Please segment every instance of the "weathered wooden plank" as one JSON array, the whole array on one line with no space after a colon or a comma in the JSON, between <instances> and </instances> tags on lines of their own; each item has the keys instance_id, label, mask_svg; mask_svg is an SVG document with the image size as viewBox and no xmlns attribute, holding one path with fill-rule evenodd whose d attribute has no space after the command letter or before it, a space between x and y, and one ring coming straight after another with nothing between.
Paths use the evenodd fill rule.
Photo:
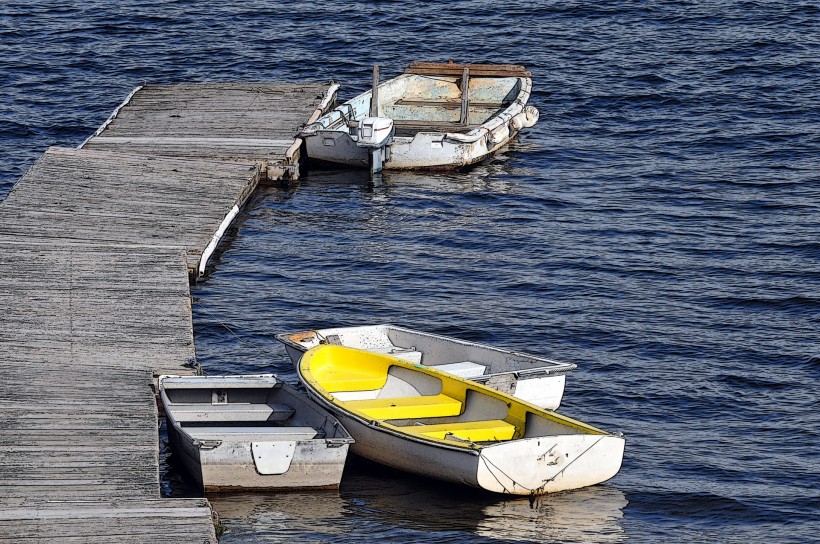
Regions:
<instances>
[{"instance_id":1,"label":"weathered wooden plank","mask_svg":"<svg viewBox=\"0 0 820 544\"><path fill-rule=\"evenodd\" d=\"M182 249L155 249L141 253L122 248L27 245L21 244L0 245L0 307L4 315L0 327L0 424L0 514L8 516L7 500L33 498L108 500L114 498L157 497L159 483L158 464L157 405L151 388L153 368L168 368L183 374L194 355L188 279ZM35 524L48 532L51 523ZM123 281L123 277L136 277L135 282Z\"/></svg>"},{"instance_id":2,"label":"weathered wooden plank","mask_svg":"<svg viewBox=\"0 0 820 544\"><path fill-rule=\"evenodd\" d=\"M322 102L329 90L328 84L302 83L292 84L270 83L215 83L207 84L146 85L136 90L109 121L91 138L82 145L84 149L100 149L152 155L258 162L267 170L267 166L291 166L295 168L274 168L269 171L298 177L294 156L287 154L299 131Z\"/></svg>"},{"instance_id":3,"label":"weathered wooden plank","mask_svg":"<svg viewBox=\"0 0 820 544\"><path fill-rule=\"evenodd\" d=\"M56 502L40 500L10 498L5 500L6 509L0 509L0 539L27 542L194 542L216 543L216 537L208 503L205 499L135 500L82 501L78 498Z\"/></svg>"},{"instance_id":4,"label":"weathered wooden plank","mask_svg":"<svg viewBox=\"0 0 820 544\"><path fill-rule=\"evenodd\" d=\"M476 63L462 64L451 62L446 63L428 62L412 62L405 70L405 74L432 75L460 76L465 68L469 68L471 75L475 77L489 76L490 77L531 77L531 72L527 70L524 66L516 65L492 64L480 64Z\"/></svg>"},{"instance_id":5,"label":"weathered wooden plank","mask_svg":"<svg viewBox=\"0 0 820 544\"><path fill-rule=\"evenodd\" d=\"M42 242L102 245L179 247L185 250L192 274L201 268L199 259L232 208L241 207L255 188L261 175L260 166L253 164L226 163L163 157L147 157L117 153L58 148L50 148L23 177L0 206L0 237L4 239L30 239Z\"/></svg>"},{"instance_id":6,"label":"weathered wooden plank","mask_svg":"<svg viewBox=\"0 0 820 544\"><path fill-rule=\"evenodd\" d=\"M462 125L466 125L468 120L469 104L469 66L464 66L463 71L460 89L461 93L461 110L459 123Z\"/></svg>"}]
</instances>

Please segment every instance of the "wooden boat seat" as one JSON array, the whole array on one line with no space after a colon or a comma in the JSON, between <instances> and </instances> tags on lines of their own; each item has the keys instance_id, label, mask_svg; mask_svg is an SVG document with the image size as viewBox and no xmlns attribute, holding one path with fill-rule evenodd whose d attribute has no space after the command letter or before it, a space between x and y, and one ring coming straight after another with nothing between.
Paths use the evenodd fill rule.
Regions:
<instances>
[{"instance_id":1,"label":"wooden boat seat","mask_svg":"<svg viewBox=\"0 0 820 544\"><path fill-rule=\"evenodd\" d=\"M531 72L521 65L492 64L479 64L475 63L461 64L449 61L445 63L439 62L419 62L417 61L410 64L405 70L405 74L432 75L436 76L441 75L459 76L463 74L464 68L468 68L471 76L476 77L531 77Z\"/></svg>"},{"instance_id":2,"label":"wooden boat seat","mask_svg":"<svg viewBox=\"0 0 820 544\"><path fill-rule=\"evenodd\" d=\"M458 99L420 100L415 100L401 99L396 101L394 105L413 107L442 107L446 109L456 110L461 108L462 101L459 97ZM486 102L470 101L469 108L497 110L501 108L505 108L511 104L511 102Z\"/></svg>"},{"instance_id":3,"label":"wooden boat seat","mask_svg":"<svg viewBox=\"0 0 820 544\"><path fill-rule=\"evenodd\" d=\"M437 121L399 120L394 120L394 124L397 135L410 134L414 134L420 132L431 132L454 133L467 132L481 126L477 124L462 124L457 122Z\"/></svg>"},{"instance_id":4,"label":"wooden boat seat","mask_svg":"<svg viewBox=\"0 0 820 544\"><path fill-rule=\"evenodd\" d=\"M216 426L208 426L206 427L185 427L184 429L192 438L200 440L223 440L251 442L277 441L308 440L315 438L318 433L316 429L309 427L248 427Z\"/></svg>"},{"instance_id":5,"label":"wooden boat seat","mask_svg":"<svg viewBox=\"0 0 820 544\"><path fill-rule=\"evenodd\" d=\"M222 404L190 403L188 404L175 404L172 408L173 416L179 423L190 422L275 421L284 421L291 417L296 411L290 406L285 404Z\"/></svg>"},{"instance_id":6,"label":"wooden boat seat","mask_svg":"<svg viewBox=\"0 0 820 544\"><path fill-rule=\"evenodd\" d=\"M410 434L421 435L433 438L444 439L449 433L456 438L473 442L483 442L509 440L513 438L516 430L515 426L503 420L484 420L455 423L448 423L428 425L416 425L401 427L401 430Z\"/></svg>"},{"instance_id":7,"label":"wooden boat seat","mask_svg":"<svg viewBox=\"0 0 820 544\"><path fill-rule=\"evenodd\" d=\"M462 406L461 401L444 394L424 395L419 396L349 401L345 404L352 409L359 411L376 420L397 419L408 419L451 416L460 415Z\"/></svg>"}]
</instances>

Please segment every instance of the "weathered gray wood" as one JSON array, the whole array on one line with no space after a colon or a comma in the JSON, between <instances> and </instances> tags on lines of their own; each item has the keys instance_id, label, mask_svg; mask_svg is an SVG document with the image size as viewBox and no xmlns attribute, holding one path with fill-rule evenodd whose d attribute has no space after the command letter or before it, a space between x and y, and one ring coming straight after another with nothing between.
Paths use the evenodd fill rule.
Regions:
<instances>
[{"instance_id":1,"label":"weathered gray wood","mask_svg":"<svg viewBox=\"0 0 820 544\"><path fill-rule=\"evenodd\" d=\"M370 114L371 117L377 117L379 114L378 98L379 76L379 66L376 64L374 64L373 69L372 84L371 91Z\"/></svg>"},{"instance_id":2,"label":"weathered gray wood","mask_svg":"<svg viewBox=\"0 0 820 544\"><path fill-rule=\"evenodd\" d=\"M463 70L461 85L461 110L459 123L463 126L467 124L469 108L469 66L465 66Z\"/></svg>"},{"instance_id":3,"label":"weathered gray wood","mask_svg":"<svg viewBox=\"0 0 820 544\"><path fill-rule=\"evenodd\" d=\"M82 149L51 148L32 166L0 206L0 468L0 539L30 542L216 542L209 504L204 500L159 500L157 406L152 387L154 373L190 374L195 359L188 279L199 270L203 254L212 251L220 232L254 190L265 168L277 175L292 174L299 157L294 135L314 112L327 89L325 85L217 84L201 85L144 86L134 92Z\"/></svg>"},{"instance_id":4,"label":"weathered gray wood","mask_svg":"<svg viewBox=\"0 0 820 544\"><path fill-rule=\"evenodd\" d=\"M158 499L93 501L72 499L56 502L28 499L7 499L4 509L0 509L0 538L25 542L123 542L127 543L168 542L216 543L216 538L207 500L201 499L185 499L163 500Z\"/></svg>"},{"instance_id":5,"label":"weathered gray wood","mask_svg":"<svg viewBox=\"0 0 820 544\"><path fill-rule=\"evenodd\" d=\"M183 248L143 249L63 246L56 239L54 244L0 243L0 375L4 376L0 383L0 539L79 542L215 541L210 510L204 501L190 503L188 509L181 509L175 500L159 500L157 408L151 385L154 368L176 373L190 373L186 365L194 356L188 277ZM0 204L0 219L4 220L5 206Z\"/></svg>"},{"instance_id":6,"label":"weathered gray wood","mask_svg":"<svg viewBox=\"0 0 820 544\"><path fill-rule=\"evenodd\" d=\"M300 129L319 105L328 89L326 84L300 83L215 83L208 84L146 85L139 88L117 112L116 117L84 144L82 148L154 155L260 163L264 171L298 177L298 155L288 154Z\"/></svg>"},{"instance_id":7,"label":"weathered gray wood","mask_svg":"<svg viewBox=\"0 0 820 544\"><path fill-rule=\"evenodd\" d=\"M82 244L157 247L179 247L185 249L190 270L197 271L200 256L232 207L242 206L259 182L260 165L144 156L98 151L57 148L50 148L29 170L0 206L3 220L0 224L0 239Z\"/></svg>"},{"instance_id":8,"label":"weathered gray wood","mask_svg":"<svg viewBox=\"0 0 820 544\"><path fill-rule=\"evenodd\" d=\"M246 198L257 179L257 166L139 158L89 151L52 149L24 176L0 208L0 315L0 535L0 539L75 542L215 541L210 509L203 503L183 514L164 500L134 509L128 499L159 499L157 405L151 386L153 371L184 374L195 357L186 253L199 254L230 207ZM12 508L22 499L26 508ZM65 505L64 501L89 501Z\"/></svg>"}]
</instances>

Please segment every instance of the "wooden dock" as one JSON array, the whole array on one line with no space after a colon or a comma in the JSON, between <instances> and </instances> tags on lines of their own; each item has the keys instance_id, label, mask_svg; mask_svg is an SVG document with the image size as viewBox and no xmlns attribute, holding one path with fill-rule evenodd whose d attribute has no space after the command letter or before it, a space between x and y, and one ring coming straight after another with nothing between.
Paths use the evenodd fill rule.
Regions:
<instances>
[{"instance_id":1,"label":"wooden dock","mask_svg":"<svg viewBox=\"0 0 820 544\"><path fill-rule=\"evenodd\" d=\"M250 148L211 141L188 146L185 158L175 157L172 143L105 139L107 134L136 134L169 111L161 100L140 113L125 107L80 149L50 148L27 172L0 206L0 490L0 540L79 542L216 542L211 509L206 499L160 499L157 407L152 385L157 373L194 373L195 356L189 282L202 273L222 234L266 172L288 172L287 154L295 142L259 156ZM280 109L281 125L268 109L265 120L273 139L283 138L299 114L314 115L317 89L305 85L303 109ZM201 133L231 140L231 126L246 140L245 125L260 129L253 117L212 119L212 132L203 118L198 126ZM174 89L175 103L185 103L182 85ZM193 97L203 97L203 89L187 87ZM170 126L182 117L169 117Z\"/></svg>"},{"instance_id":2,"label":"wooden dock","mask_svg":"<svg viewBox=\"0 0 820 544\"><path fill-rule=\"evenodd\" d=\"M206 84L144 85L135 89L97 132L80 147L88 149L135 152L154 155L262 163L262 174L269 180L298 179L301 154L301 141L294 138L302 126L317 119L334 102L338 85L306 84L261 84Z\"/></svg>"},{"instance_id":3,"label":"wooden dock","mask_svg":"<svg viewBox=\"0 0 820 544\"><path fill-rule=\"evenodd\" d=\"M1 205L0 240L81 245L184 248L192 275L201 275L216 243L210 245L215 235L227 226L258 184L261 173L259 165L173 158L65 148L50 148L31 168Z\"/></svg>"}]
</instances>

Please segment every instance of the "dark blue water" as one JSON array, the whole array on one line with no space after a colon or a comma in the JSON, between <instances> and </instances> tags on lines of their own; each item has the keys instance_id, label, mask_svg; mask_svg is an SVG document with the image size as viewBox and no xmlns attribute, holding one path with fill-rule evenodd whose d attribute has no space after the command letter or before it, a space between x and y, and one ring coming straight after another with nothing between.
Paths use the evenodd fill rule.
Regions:
<instances>
[{"instance_id":1,"label":"dark blue water","mask_svg":"<svg viewBox=\"0 0 820 544\"><path fill-rule=\"evenodd\" d=\"M366 87L372 62L389 78L414 59L524 63L534 71L534 102L542 120L492 161L463 173L386 174L378 186L361 174L312 171L293 189L262 189L241 217L208 278L193 288L198 358L208 373L275 371L294 380L284 352L272 338L276 332L326 326L389 322L538 353L580 365L568 381L562 412L627 435L627 452L621 473L607 484L528 502L455 489L353 460L340 492L213 498L228 530L222 541L475 542L812 542L820 532L819 370L820 366L820 7L817 2L629 1L598 6L590 2L448 2L443 7L411 2L334 3L330 2L0 1L0 195L4 195L48 145L78 145L133 88L144 81L284 80L341 81L343 98ZM172 470L166 485L177 492L184 487Z\"/></svg>"}]
</instances>

